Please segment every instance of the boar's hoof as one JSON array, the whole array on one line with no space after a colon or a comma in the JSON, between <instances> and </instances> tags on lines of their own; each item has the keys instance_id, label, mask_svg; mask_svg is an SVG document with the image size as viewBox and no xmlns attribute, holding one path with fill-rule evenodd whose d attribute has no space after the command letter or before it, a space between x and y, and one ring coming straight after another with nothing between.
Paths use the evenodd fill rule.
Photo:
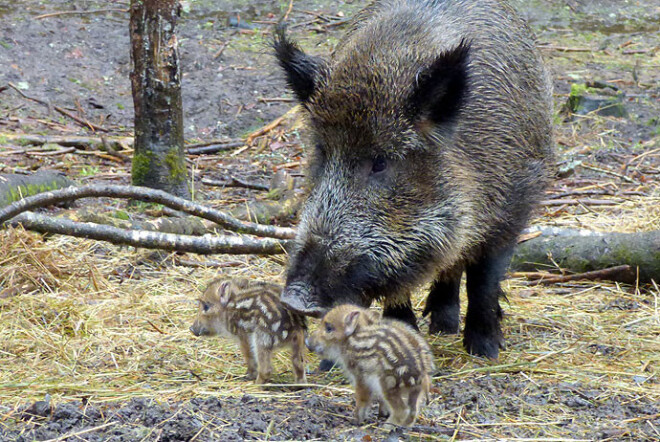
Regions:
<instances>
[{"instance_id":1,"label":"boar's hoof","mask_svg":"<svg viewBox=\"0 0 660 442\"><path fill-rule=\"evenodd\" d=\"M436 334L440 333L445 334L457 334L460 328L458 315L450 314L444 314L434 311L431 314L429 329L429 334Z\"/></svg>"},{"instance_id":2,"label":"boar's hoof","mask_svg":"<svg viewBox=\"0 0 660 442\"><path fill-rule=\"evenodd\" d=\"M468 352L476 356L480 356L492 359L497 359L499 354L499 349L505 349L505 344L503 336L500 334L496 334L488 335L467 330L465 332L463 343Z\"/></svg>"}]
</instances>

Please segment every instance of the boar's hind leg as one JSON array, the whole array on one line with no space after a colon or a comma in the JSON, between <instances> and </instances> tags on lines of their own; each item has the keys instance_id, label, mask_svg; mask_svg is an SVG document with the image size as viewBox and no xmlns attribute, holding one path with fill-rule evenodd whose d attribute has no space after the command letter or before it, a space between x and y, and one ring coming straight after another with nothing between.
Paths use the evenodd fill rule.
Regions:
<instances>
[{"instance_id":1,"label":"boar's hind leg","mask_svg":"<svg viewBox=\"0 0 660 442\"><path fill-rule=\"evenodd\" d=\"M503 250L487 251L475 262L466 267L468 304L464 335L464 345L471 354L496 359L500 348L504 348L504 340L500 326L500 320L502 316L502 311L499 304L499 297L503 295L500 283L509 264L512 254L512 248Z\"/></svg>"},{"instance_id":2,"label":"boar's hind leg","mask_svg":"<svg viewBox=\"0 0 660 442\"><path fill-rule=\"evenodd\" d=\"M386 297L384 301L383 317L391 318L399 320L409 324L415 329L419 331L416 318L412 308L412 304L409 296L408 299L403 303L391 301Z\"/></svg>"},{"instance_id":3,"label":"boar's hind leg","mask_svg":"<svg viewBox=\"0 0 660 442\"><path fill-rule=\"evenodd\" d=\"M460 308L459 297L461 277L463 272L462 265L440 274L434 283L427 298L423 316L430 314L430 318L429 333L433 334L438 333L454 334L459 332L459 318Z\"/></svg>"}]
</instances>

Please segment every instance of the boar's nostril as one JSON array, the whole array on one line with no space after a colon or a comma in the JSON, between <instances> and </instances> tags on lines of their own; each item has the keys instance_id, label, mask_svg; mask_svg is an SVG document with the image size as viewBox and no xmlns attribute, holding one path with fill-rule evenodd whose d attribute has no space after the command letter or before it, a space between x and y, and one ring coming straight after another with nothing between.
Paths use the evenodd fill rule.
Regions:
<instances>
[{"instance_id":1,"label":"boar's nostril","mask_svg":"<svg viewBox=\"0 0 660 442\"><path fill-rule=\"evenodd\" d=\"M199 335L196 328L194 326L190 326L190 328L189 329L192 334L196 336L200 336Z\"/></svg>"}]
</instances>

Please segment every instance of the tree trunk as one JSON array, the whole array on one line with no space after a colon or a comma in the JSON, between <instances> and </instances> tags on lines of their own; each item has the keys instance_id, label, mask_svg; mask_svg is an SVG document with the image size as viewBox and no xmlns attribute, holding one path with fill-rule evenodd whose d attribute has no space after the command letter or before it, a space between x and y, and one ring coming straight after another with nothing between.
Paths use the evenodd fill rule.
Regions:
<instances>
[{"instance_id":1,"label":"tree trunk","mask_svg":"<svg viewBox=\"0 0 660 442\"><path fill-rule=\"evenodd\" d=\"M130 19L131 52L133 64L131 78L135 117L135 141L132 165L132 184L139 186L144 186L162 190L181 197L190 198L190 193L183 146L183 126L181 88L180 84L181 78L176 30L179 8L179 0L131 0Z\"/></svg>"}]
</instances>

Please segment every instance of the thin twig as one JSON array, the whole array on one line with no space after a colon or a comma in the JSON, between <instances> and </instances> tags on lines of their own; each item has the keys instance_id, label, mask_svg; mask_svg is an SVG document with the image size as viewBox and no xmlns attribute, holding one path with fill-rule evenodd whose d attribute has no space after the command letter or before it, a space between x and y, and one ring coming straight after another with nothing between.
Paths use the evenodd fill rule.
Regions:
<instances>
[{"instance_id":1,"label":"thin twig","mask_svg":"<svg viewBox=\"0 0 660 442\"><path fill-rule=\"evenodd\" d=\"M103 127L94 124L84 119L79 118L68 111L58 106L52 106L53 109L62 114L72 119L84 127L99 131L108 132L109 130ZM43 105L49 108L51 107L49 103L43 100L33 97L27 95L12 83L8 83L8 86L15 90L20 95L24 98L35 102Z\"/></svg>"},{"instance_id":2,"label":"thin twig","mask_svg":"<svg viewBox=\"0 0 660 442\"><path fill-rule=\"evenodd\" d=\"M251 144L253 140L257 137L264 135L271 131L276 127L281 124L284 119L284 115L274 120L270 123L255 131L248 136L246 142L247 144Z\"/></svg>"},{"instance_id":3,"label":"thin twig","mask_svg":"<svg viewBox=\"0 0 660 442\"><path fill-rule=\"evenodd\" d=\"M201 181L202 183L210 186L227 187L238 187L257 190L268 191L270 186L264 184L248 182L234 177L230 177L230 179L225 181L203 178Z\"/></svg>"},{"instance_id":4,"label":"thin twig","mask_svg":"<svg viewBox=\"0 0 660 442\"><path fill-rule=\"evenodd\" d=\"M228 46L230 41L231 40L226 40L216 53L214 53L213 58L214 59L215 59L219 58Z\"/></svg>"},{"instance_id":5,"label":"thin twig","mask_svg":"<svg viewBox=\"0 0 660 442\"><path fill-rule=\"evenodd\" d=\"M616 205L622 202L618 200L605 200L585 198L583 199L558 199L544 200L539 203L540 206L544 206L548 207L550 206L573 205L583 205L587 206L596 205Z\"/></svg>"},{"instance_id":6,"label":"thin twig","mask_svg":"<svg viewBox=\"0 0 660 442\"><path fill-rule=\"evenodd\" d=\"M65 434L56 438L50 439L44 442L58 442L63 441L67 439L76 437L81 435L100 430L101 429L116 425L118 422L109 422L102 425L95 427L89 428L79 431Z\"/></svg>"},{"instance_id":7,"label":"thin twig","mask_svg":"<svg viewBox=\"0 0 660 442\"><path fill-rule=\"evenodd\" d=\"M238 142L226 143L213 145L209 145L198 147L187 148L186 152L189 154L194 155L213 154L218 152L230 150L239 147L245 146L246 142L240 141Z\"/></svg>"},{"instance_id":8,"label":"thin twig","mask_svg":"<svg viewBox=\"0 0 660 442\"><path fill-rule=\"evenodd\" d=\"M584 164L580 164L580 167L582 167L586 169L610 175L620 178L627 182L633 183L635 180L629 177L616 172L589 165L582 163Z\"/></svg>"},{"instance_id":9,"label":"thin twig","mask_svg":"<svg viewBox=\"0 0 660 442\"><path fill-rule=\"evenodd\" d=\"M605 280L622 282L627 283L634 283L636 279L636 272L634 268L628 265L622 265L603 269L571 275L556 276L545 278L537 278L538 274L533 274L534 282L540 284L546 285L573 281L586 280L592 281L595 280Z\"/></svg>"},{"instance_id":10,"label":"thin twig","mask_svg":"<svg viewBox=\"0 0 660 442\"><path fill-rule=\"evenodd\" d=\"M128 12L128 9L108 8L106 9L101 9L82 11L63 11L45 14L34 17L34 20L40 20L46 18L64 15L81 15L101 13L112 12L120 12L124 13Z\"/></svg>"}]
</instances>

